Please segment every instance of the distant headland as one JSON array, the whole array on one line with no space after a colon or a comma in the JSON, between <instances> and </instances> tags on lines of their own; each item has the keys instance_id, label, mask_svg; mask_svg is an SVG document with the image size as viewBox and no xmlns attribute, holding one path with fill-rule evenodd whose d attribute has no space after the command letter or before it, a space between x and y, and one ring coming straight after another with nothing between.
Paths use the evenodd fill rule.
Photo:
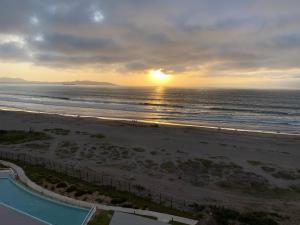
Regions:
<instances>
[{"instance_id":1,"label":"distant headland","mask_svg":"<svg viewBox=\"0 0 300 225\"><path fill-rule=\"evenodd\" d=\"M64 82L48 82L34 81L30 81L19 78L12 78L4 77L0 77L0 83L11 84L52 84L71 85L90 85L109 86L117 86L117 85L112 83L106 82L101 82L85 80L68 81Z\"/></svg>"}]
</instances>

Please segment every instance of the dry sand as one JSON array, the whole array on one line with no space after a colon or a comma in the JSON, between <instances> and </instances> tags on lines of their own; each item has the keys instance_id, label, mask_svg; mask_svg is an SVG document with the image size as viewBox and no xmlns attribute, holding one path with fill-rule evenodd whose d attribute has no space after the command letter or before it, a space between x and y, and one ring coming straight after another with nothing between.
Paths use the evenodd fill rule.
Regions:
<instances>
[{"instance_id":1,"label":"dry sand","mask_svg":"<svg viewBox=\"0 0 300 225\"><path fill-rule=\"evenodd\" d=\"M300 137L275 134L252 133L199 128L161 125L157 127L147 124L104 120L89 118L74 118L55 115L36 114L17 112L0 111L0 129L5 130L21 129L41 131L48 129L61 128L71 131L66 135L59 135L48 132L54 139L47 141L5 146L0 144L0 150L24 152L35 155L39 155L66 163L89 168L96 171L102 171L119 179L130 180L152 190L184 200L201 204L220 204L242 209L249 209L278 211L284 215L292 215L292 221L287 224L300 224ZM91 136L102 133L105 137L100 139Z\"/></svg>"}]
</instances>

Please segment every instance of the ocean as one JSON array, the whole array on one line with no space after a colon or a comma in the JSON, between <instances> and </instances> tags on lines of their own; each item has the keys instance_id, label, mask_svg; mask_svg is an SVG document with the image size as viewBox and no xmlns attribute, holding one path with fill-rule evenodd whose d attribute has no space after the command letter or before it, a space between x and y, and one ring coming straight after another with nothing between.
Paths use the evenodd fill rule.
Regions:
<instances>
[{"instance_id":1,"label":"ocean","mask_svg":"<svg viewBox=\"0 0 300 225\"><path fill-rule=\"evenodd\" d=\"M0 84L0 109L11 110L18 110L56 114L97 117L105 118L156 122L159 123L168 123L181 125L202 126L219 128L249 130L253 131L300 134L300 91L294 90L250 90L204 89L189 89L154 87L144 88L115 87L93 86L61 85L21 84Z\"/></svg>"}]
</instances>

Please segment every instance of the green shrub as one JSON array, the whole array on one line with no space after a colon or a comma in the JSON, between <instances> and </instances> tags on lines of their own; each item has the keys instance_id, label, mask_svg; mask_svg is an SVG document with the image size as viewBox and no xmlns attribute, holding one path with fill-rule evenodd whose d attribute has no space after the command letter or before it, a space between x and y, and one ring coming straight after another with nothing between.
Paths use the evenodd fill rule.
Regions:
<instances>
[{"instance_id":1,"label":"green shrub","mask_svg":"<svg viewBox=\"0 0 300 225\"><path fill-rule=\"evenodd\" d=\"M52 129L44 129L44 131L50 132L50 133L58 135L62 135L64 136L69 134L70 132L70 130L68 130L60 128L54 128Z\"/></svg>"},{"instance_id":2,"label":"green shrub","mask_svg":"<svg viewBox=\"0 0 300 225\"><path fill-rule=\"evenodd\" d=\"M264 212L248 212L250 213L245 213L240 216L239 221L243 223L243 224L250 225L280 225L275 220L270 217L270 214L268 214Z\"/></svg>"},{"instance_id":3,"label":"green shrub","mask_svg":"<svg viewBox=\"0 0 300 225\"><path fill-rule=\"evenodd\" d=\"M6 144L4 145L14 144L18 144L33 141L41 140L45 140L50 139L50 136L42 132L29 131L17 130L0 130L0 144Z\"/></svg>"},{"instance_id":4,"label":"green shrub","mask_svg":"<svg viewBox=\"0 0 300 225\"><path fill-rule=\"evenodd\" d=\"M93 135L90 136L93 138L101 139L105 138L105 135L104 135L100 133Z\"/></svg>"},{"instance_id":5,"label":"green shrub","mask_svg":"<svg viewBox=\"0 0 300 225\"><path fill-rule=\"evenodd\" d=\"M79 197L86 194L88 193L84 190L78 189L80 190L76 190L75 195L77 197Z\"/></svg>"},{"instance_id":6,"label":"green shrub","mask_svg":"<svg viewBox=\"0 0 300 225\"><path fill-rule=\"evenodd\" d=\"M76 191L77 191L77 187L74 185L69 186L66 190L66 192L70 193Z\"/></svg>"},{"instance_id":7,"label":"green shrub","mask_svg":"<svg viewBox=\"0 0 300 225\"><path fill-rule=\"evenodd\" d=\"M115 204L113 205L117 204L121 204L127 201L126 200L125 198L114 198L111 200L111 204Z\"/></svg>"},{"instance_id":8,"label":"green shrub","mask_svg":"<svg viewBox=\"0 0 300 225\"><path fill-rule=\"evenodd\" d=\"M57 188L63 188L67 187L67 184L65 182L61 182L57 184L56 187Z\"/></svg>"}]
</instances>

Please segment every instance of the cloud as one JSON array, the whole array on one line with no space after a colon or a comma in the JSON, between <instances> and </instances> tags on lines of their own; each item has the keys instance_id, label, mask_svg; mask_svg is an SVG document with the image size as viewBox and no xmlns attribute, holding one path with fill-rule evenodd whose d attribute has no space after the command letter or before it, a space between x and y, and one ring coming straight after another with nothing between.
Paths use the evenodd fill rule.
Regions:
<instances>
[{"instance_id":1,"label":"cloud","mask_svg":"<svg viewBox=\"0 0 300 225\"><path fill-rule=\"evenodd\" d=\"M1 60L6 61L24 61L29 60L30 57L24 48L20 47L19 43L15 42L8 42L10 43L6 43L0 44L0 56Z\"/></svg>"},{"instance_id":2,"label":"cloud","mask_svg":"<svg viewBox=\"0 0 300 225\"><path fill-rule=\"evenodd\" d=\"M48 52L53 52L62 53L68 55L79 55L77 54L84 55L89 54L93 55L97 53L105 53L109 54L114 51L122 51L121 46L119 46L117 42L112 38L99 37L95 38L85 37L80 37L72 35L58 34L46 34L48 35L36 36L30 40L30 46L37 51Z\"/></svg>"},{"instance_id":3,"label":"cloud","mask_svg":"<svg viewBox=\"0 0 300 225\"><path fill-rule=\"evenodd\" d=\"M226 1L210 0L199 1L195 0L154 0L150 1L146 0L101 1L95 0L46 0L42 1L34 0L2 0L0 10L0 35L23 36L25 41L23 48L16 43L0 43L0 60L8 60L23 61L53 67L76 67L86 65L96 66L115 65L123 71L140 71L161 68L171 71L180 72L195 70L200 67L212 63L211 72L238 70L255 70L261 68L280 68L299 67L300 49L300 16L299 12L300 2L296 0L267 0L263 1L249 0L230 0Z\"/></svg>"}]
</instances>

